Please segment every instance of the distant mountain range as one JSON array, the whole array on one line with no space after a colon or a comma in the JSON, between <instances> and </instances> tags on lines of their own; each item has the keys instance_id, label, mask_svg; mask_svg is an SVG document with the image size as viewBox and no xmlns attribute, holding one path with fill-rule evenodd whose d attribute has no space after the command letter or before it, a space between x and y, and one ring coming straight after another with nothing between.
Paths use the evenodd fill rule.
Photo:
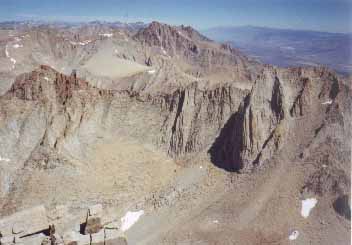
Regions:
<instances>
[{"instance_id":1,"label":"distant mountain range","mask_svg":"<svg viewBox=\"0 0 352 245\"><path fill-rule=\"evenodd\" d=\"M102 21L80 22L76 22L54 21L49 21L31 20L29 21L8 21L0 22L0 28L3 29L16 29L26 27L51 27L62 28L79 27L88 25L90 26L97 25L101 25L112 28L123 28L131 30L138 30L147 26L149 24L147 24L143 22L131 22L129 23L117 21L111 22Z\"/></svg>"},{"instance_id":2,"label":"distant mountain range","mask_svg":"<svg viewBox=\"0 0 352 245\"><path fill-rule=\"evenodd\" d=\"M340 73L345 74L352 74L352 68L351 50L352 44L352 34L334 33L312 31L280 29L250 26L244 26L240 27L217 27L201 31L203 34L214 40L222 42L227 42L236 47L246 54L265 63L286 67L290 66L315 65L321 64L326 65Z\"/></svg>"},{"instance_id":3,"label":"distant mountain range","mask_svg":"<svg viewBox=\"0 0 352 245\"><path fill-rule=\"evenodd\" d=\"M200 31L201 33L213 40L220 42L227 43L240 50L245 54L255 60L265 63L285 67L326 65L341 74L348 75L352 74L352 33L337 33L321 32L305 30L299 30L281 29L251 26L240 26L238 27L227 26L223 27L216 27ZM101 21L83 22L78 22L50 21L7 21L5 22L0 22L0 29L19 29L37 27L69 28L73 27L78 28L84 26L102 26L112 28L120 28L135 32L149 25L148 23L140 22L126 23L118 21L112 22Z\"/></svg>"}]
</instances>

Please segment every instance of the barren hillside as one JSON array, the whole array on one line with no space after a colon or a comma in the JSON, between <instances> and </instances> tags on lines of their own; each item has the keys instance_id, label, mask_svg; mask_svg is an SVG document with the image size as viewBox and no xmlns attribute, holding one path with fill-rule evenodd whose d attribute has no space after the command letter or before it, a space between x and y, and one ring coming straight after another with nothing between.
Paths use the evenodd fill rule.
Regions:
<instances>
[{"instance_id":1,"label":"barren hillside","mask_svg":"<svg viewBox=\"0 0 352 245\"><path fill-rule=\"evenodd\" d=\"M235 244L344 244L350 239L351 127L351 81L324 67L280 68L252 61L235 49L208 39L192 28L154 22L136 29L102 24L63 27L59 26L25 27L0 31L0 244Z\"/></svg>"}]
</instances>

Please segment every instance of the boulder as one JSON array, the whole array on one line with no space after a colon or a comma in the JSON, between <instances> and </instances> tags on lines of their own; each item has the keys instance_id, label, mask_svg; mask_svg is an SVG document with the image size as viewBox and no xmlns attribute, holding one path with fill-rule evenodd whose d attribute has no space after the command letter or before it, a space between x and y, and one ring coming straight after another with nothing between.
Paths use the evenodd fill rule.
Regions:
<instances>
[{"instance_id":1,"label":"boulder","mask_svg":"<svg viewBox=\"0 0 352 245\"><path fill-rule=\"evenodd\" d=\"M103 227L101 223L101 218L99 217L88 217L86 223L84 231L84 234L91 234L98 233L102 228Z\"/></svg>"},{"instance_id":2,"label":"boulder","mask_svg":"<svg viewBox=\"0 0 352 245\"><path fill-rule=\"evenodd\" d=\"M14 240L15 242L15 237L13 236L2 236L4 237L0 237L0 244L3 245L13 244Z\"/></svg>"},{"instance_id":3,"label":"boulder","mask_svg":"<svg viewBox=\"0 0 352 245\"><path fill-rule=\"evenodd\" d=\"M38 206L18 212L10 216L4 218L0 220L0 233L4 236L9 236L13 235L20 236L24 236L35 233L45 230L49 228L49 224L47 218L46 210L44 206Z\"/></svg>"},{"instance_id":4,"label":"boulder","mask_svg":"<svg viewBox=\"0 0 352 245\"><path fill-rule=\"evenodd\" d=\"M37 234L22 238L19 241L19 243L27 245L38 245L45 244L45 241L49 238L42 233L39 234ZM15 244L17 244L18 243L17 238Z\"/></svg>"},{"instance_id":5,"label":"boulder","mask_svg":"<svg viewBox=\"0 0 352 245\"><path fill-rule=\"evenodd\" d=\"M84 232L84 234L92 234L97 233L103 228L101 220L102 213L103 209L101 204L96 204L98 205L91 206L88 210L86 222Z\"/></svg>"}]
</instances>

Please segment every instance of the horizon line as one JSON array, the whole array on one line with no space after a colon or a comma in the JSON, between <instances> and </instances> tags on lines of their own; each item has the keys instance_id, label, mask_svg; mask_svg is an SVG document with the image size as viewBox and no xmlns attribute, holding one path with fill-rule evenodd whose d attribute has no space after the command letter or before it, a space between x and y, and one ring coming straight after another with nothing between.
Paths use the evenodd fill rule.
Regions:
<instances>
[{"instance_id":1,"label":"horizon line","mask_svg":"<svg viewBox=\"0 0 352 245\"><path fill-rule=\"evenodd\" d=\"M216 25L204 28L197 28L190 24L182 23L184 24L172 24L164 21L154 20L150 20L146 21L146 20L125 21L116 19L117 20L99 19L100 18L89 20L72 20L54 19L50 20L46 19L39 19L33 18L31 19L26 19L20 20L18 19L0 20L0 23L13 22L17 23L26 22L32 22L55 23L78 24L88 24L94 22L98 22L110 24L114 23L129 24L134 24L138 23L149 24L153 22L157 22L165 24L172 26L180 26L182 25L189 26L199 31L206 31L211 29L220 28L234 28L247 27L267 29L271 29L291 31L304 31L321 33L340 34L345 34L347 35L352 34L352 27L350 31L346 32L331 31L323 30L310 29L287 27L283 27L265 26L248 24L238 25L228 24L220 25Z\"/></svg>"}]
</instances>

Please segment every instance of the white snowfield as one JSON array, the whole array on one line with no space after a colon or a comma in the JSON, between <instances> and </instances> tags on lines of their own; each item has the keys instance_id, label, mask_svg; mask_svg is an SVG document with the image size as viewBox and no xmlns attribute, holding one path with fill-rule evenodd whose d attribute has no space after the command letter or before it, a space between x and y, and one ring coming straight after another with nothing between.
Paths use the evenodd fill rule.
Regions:
<instances>
[{"instance_id":1,"label":"white snowfield","mask_svg":"<svg viewBox=\"0 0 352 245\"><path fill-rule=\"evenodd\" d=\"M8 45L6 45L5 50L5 54L7 58L9 58Z\"/></svg>"},{"instance_id":2,"label":"white snowfield","mask_svg":"<svg viewBox=\"0 0 352 245\"><path fill-rule=\"evenodd\" d=\"M308 218L311 211L316 205L318 201L317 200L316 198L308 198L304 200L302 200L302 204L301 213L302 217L307 218Z\"/></svg>"},{"instance_id":3,"label":"white snowfield","mask_svg":"<svg viewBox=\"0 0 352 245\"><path fill-rule=\"evenodd\" d=\"M142 210L134 212L128 211L121 219L121 229L122 231L126 231L134 225L144 213L144 211Z\"/></svg>"},{"instance_id":4,"label":"white snowfield","mask_svg":"<svg viewBox=\"0 0 352 245\"><path fill-rule=\"evenodd\" d=\"M331 100L330 100L323 102L322 105L332 104L333 101Z\"/></svg>"},{"instance_id":5,"label":"white snowfield","mask_svg":"<svg viewBox=\"0 0 352 245\"><path fill-rule=\"evenodd\" d=\"M103 34L98 34L101 36L108 37L112 37L113 35L113 33L105 33Z\"/></svg>"},{"instance_id":6,"label":"white snowfield","mask_svg":"<svg viewBox=\"0 0 352 245\"><path fill-rule=\"evenodd\" d=\"M84 46L90 43L91 42L93 41L91 40L84 40L86 41L78 42L71 41L69 42L73 45L79 45Z\"/></svg>"},{"instance_id":7,"label":"white snowfield","mask_svg":"<svg viewBox=\"0 0 352 245\"><path fill-rule=\"evenodd\" d=\"M14 43L13 48L22 48L24 46L21 44L15 44Z\"/></svg>"},{"instance_id":8,"label":"white snowfield","mask_svg":"<svg viewBox=\"0 0 352 245\"><path fill-rule=\"evenodd\" d=\"M289 240L292 240L290 241L295 240L297 239L299 235L299 231L295 230L289 235Z\"/></svg>"},{"instance_id":9,"label":"white snowfield","mask_svg":"<svg viewBox=\"0 0 352 245\"><path fill-rule=\"evenodd\" d=\"M7 58L10 58L10 60L13 64L11 68L12 71L15 67L16 61L16 60L10 56L8 49L8 43L5 48L5 54Z\"/></svg>"},{"instance_id":10,"label":"white snowfield","mask_svg":"<svg viewBox=\"0 0 352 245\"><path fill-rule=\"evenodd\" d=\"M1 161L8 162L11 160L7 158L2 158L0 155L0 163Z\"/></svg>"},{"instance_id":11,"label":"white snowfield","mask_svg":"<svg viewBox=\"0 0 352 245\"><path fill-rule=\"evenodd\" d=\"M15 59L11 57L10 59L13 64L12 69L16 68L15 67L16 61Z\"/></svg>"}]
</instances>

